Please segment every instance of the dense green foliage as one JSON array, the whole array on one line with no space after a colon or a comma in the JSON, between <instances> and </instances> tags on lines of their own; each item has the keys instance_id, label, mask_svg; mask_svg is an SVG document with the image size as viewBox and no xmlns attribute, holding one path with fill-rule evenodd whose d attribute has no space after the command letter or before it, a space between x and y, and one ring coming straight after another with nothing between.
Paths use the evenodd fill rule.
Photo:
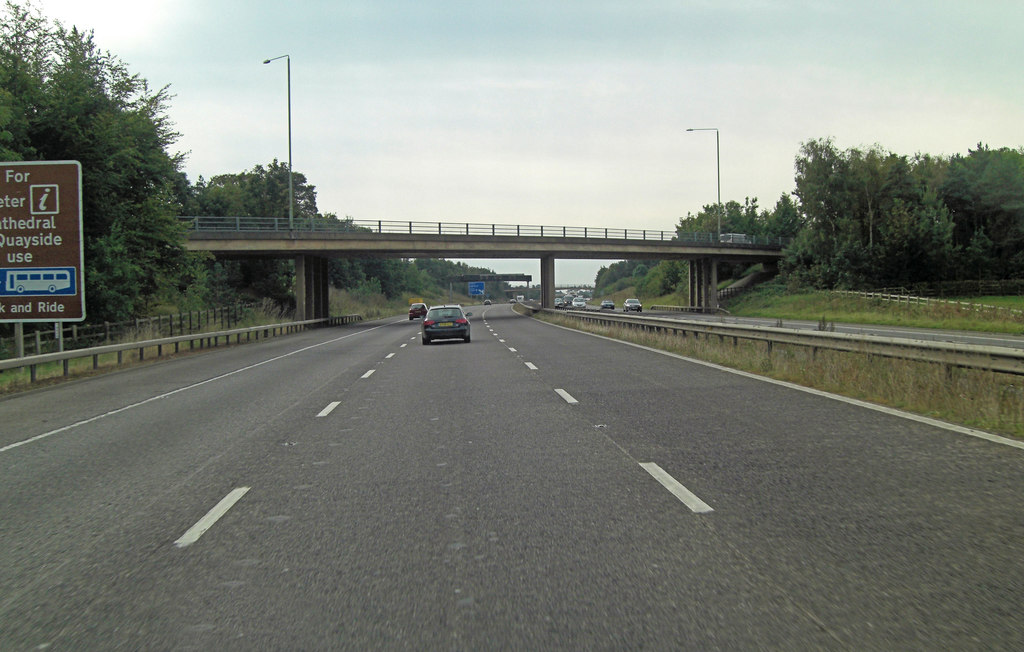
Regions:
<instances>
[{"instance_id":1,"label":"dense green foliage","mask_svg":"<svg viewBox=\"0 0 1024 652\"><path fill-rule=\"evenodd\" d=\"M177 189L185 180L179 171L180 159L166 152L177 137L166 115L167 90L151 91L143 78L132 74L116 57L97 48L91 34L66 29L43 18L36 10L7 2L0 26L0 160L78 160L82 167L83 219L87 310L92 320L121 319L145 312L149 303L163 289L189 286L196 259L186 253L178 220Z\"/></svg>"},{"instance_id":2,"label":"dense green foliage","mask_svg":"<svg viewBox=\"0 0 1024 652\"><path fill-rule=\"evenodd\" d=\"M677 232L715 233L721 218L721 232L792 238L781 267L783 278L796 287L864 289L899 286L916 287L956 281L1020 278L1024 275L1024 149L991 149L981 144L966 154L945 158L899 155L879 148L838 150L830 139L805 142L796 158L795 198L784 194L770 211L758 210L757 199L707 206L699 213L680 219ZM628 275L640 296L659 296L680 291L680 274L685 278L686 270L671 262L648 263L643 275L635 273L635 260L600 270L597 281L598 292L616 288ZM739 275L744 270L722 264L719 278Z\"/></svg>"},{"instance_id":3,"label":"dense green foliage","mask_svg":"<svg viewBox=\"0 0 1024 652\"><path fill-rule=\"evenodd\" d=\"M864 288L957 280L1019 277L1024 271L1024 150L991 150L982 145L966 154L943 159L920 155L911 158L876 148L839 151L829 139L806 142L796 160L796 194L806 223L787 255L783 270L799 284L818 287Z\"/></svg>"}]
</instances>

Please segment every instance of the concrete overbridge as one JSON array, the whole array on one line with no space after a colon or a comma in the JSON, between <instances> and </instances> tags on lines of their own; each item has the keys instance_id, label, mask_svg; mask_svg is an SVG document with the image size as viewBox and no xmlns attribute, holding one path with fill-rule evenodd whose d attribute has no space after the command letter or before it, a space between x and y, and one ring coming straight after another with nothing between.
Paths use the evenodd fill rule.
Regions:
<instances>
[{"instance_id":1,"label":"concrete overbridge","mask_svg":"<svg viewBox=\"0 0 1024 652\"><path fill-rule=\"evenodd\" d=\"M187 249L210 252L219 257L279 257L295 259L295 291L298 319L328 317L328 285L327 262L331 257L358 258L382 257L411 258L539 259L542 306L553 307L555 296L554 264L556 259L681 260L689 261L690 307L695 310L714 310L718 308L717 267L718 262L776 265L786 242L737 234L679 233L672 231L594 227L546 226L370 220L307 219L290 221L286 218L218 217L182 217L188 229Z\"/></svg>"}]
</instances>

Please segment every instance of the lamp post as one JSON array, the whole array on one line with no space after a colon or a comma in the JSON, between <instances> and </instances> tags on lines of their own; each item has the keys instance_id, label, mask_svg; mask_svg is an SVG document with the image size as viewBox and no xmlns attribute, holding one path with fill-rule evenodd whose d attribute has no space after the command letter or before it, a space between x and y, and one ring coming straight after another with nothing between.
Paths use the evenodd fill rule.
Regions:
<instances>
[{"instance_id":1,"label":"lamp post","mask_svg":"<svg viewBox=\"0 0 1024 652\"><path fill-rule=\"evenodd\" d=\"M687 128L686 132L703 131L714 131L716 135L716 160L717 180L718 218L717 235L720 239L721 231L721 219L722 209L720 183L720 159L719 132L719 128Z\"/></svg>"},{"instance_id":2,"label":"lamp post","mask_svg":"<svg viewBox=\"0 0 1024 652\"><path fill-rule=\"evenodd\" d=\"M290 55L287 54L265 60L263 63L268 64L273 61L284 58L287 65L287 89L288 111L288 173L289 195L288 215L289 221L289 231L294 230L294 199L292 173L292 143L291 112Z\"/></svg>"}]
</instances>

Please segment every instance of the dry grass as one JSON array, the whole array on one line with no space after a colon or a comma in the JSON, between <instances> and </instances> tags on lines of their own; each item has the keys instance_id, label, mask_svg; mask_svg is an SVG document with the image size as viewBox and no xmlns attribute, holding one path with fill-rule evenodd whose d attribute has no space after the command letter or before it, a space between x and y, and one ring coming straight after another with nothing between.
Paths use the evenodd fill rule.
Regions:
<instances>
[{"instance_id":1,"label":"dry grass","mask_svg":"<svg viewBox=\"0 0 1024 652\"><path fill-rule=\"evenodd\" d=\"M646 332L621 326L602 326L580 323L568 317L543 315L544 320L753 373L954 423L1018 438L1024 438L1024 384L1020 377L989 372L949 368L943 365L891 359L861 354L818 350L815 355L810 348L775 344L770 353L765 343L742 341L734 344L732 338L683 337L669 333Z\"/></svg>"}]
</instances>

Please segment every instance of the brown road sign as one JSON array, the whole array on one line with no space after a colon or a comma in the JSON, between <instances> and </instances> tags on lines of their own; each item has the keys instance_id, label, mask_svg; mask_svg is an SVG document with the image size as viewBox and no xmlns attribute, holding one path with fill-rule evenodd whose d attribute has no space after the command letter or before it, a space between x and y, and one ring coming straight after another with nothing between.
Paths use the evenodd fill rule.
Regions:
<instances>
[{"instance_id":1,"label":"brown road sign","mask_svg":"<svg viewBox=\"0 0 1024 652\"><path fill-rule=\"evenodd\" d=\"M0 162L0 322L40 322L81 321L85 318L81 183L81 165L76 161L40 161L36 162Z\"/></svg>"}]
</instances>

